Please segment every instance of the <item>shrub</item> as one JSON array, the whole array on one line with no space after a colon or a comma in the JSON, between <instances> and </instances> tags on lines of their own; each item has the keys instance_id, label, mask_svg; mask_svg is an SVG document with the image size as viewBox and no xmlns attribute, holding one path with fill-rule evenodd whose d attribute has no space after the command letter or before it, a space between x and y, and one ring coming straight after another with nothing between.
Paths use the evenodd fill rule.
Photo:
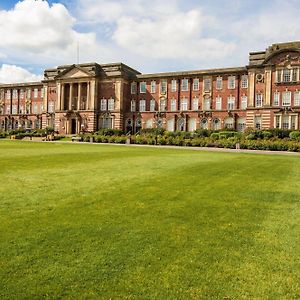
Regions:
<instances>
[{"instance_id":1,"label":"shrub","mask_svg":"<svg viewBox=\"0 0 300 300\"><path fill-rule=\"evenodd\" d=\"M99 135L108 136L120 136L124 133L120 130L116 129L101 129L95 134Z\"/></svg>"},{"instance_id":2,"label":"shrub","mask_svg":"<svg viewBox=\"0 0 300 300\"><path fill-rule=\"evenodd\" d=\"M214 140L218 140L219 138L219 133L213 133L209 136Z\"/></svg>"},{"instance_id":3,"label":"shrub","mask_svg":"<svg viewBox=\"0 0 300 300\"><path fill-rule=\"evenodd\" d=\"M140 134L143 135L152 135L156 136L157 135L163 135L165 131L165 129L161 128L148 128L146 129L141 129Z\"/></svg>"},{"instance_id":4,"label":"shrub","mask_svg":"<svg viewBox=\"0 0 300 300\"><path fill-rule=\"evenodd\" d=\"M289 137L290 139L295 140L300 140L300 131L292 131L291 133L290 131Z\"/></svg>"},{"instance_id":5,"label":"shrub","mask_svg":"<svg viewBox=\"0 0 300 300\"><path fill-rule=\"evenodd\" d=\"M212 132L207 129L197 129L196 131L195 129L194 135L197 137L209 137L211 133Z\"/></svg>"}]
</instances>

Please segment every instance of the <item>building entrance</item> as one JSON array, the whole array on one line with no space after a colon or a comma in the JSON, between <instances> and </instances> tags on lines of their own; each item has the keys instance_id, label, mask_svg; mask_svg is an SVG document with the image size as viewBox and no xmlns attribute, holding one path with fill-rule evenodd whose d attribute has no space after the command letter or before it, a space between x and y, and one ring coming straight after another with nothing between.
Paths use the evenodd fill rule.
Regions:
<instances>
[{"instance_id":1,"label":"building entrance","mask_svg":"<svg viewBox=\"0 0 300 300\"><path fill-rule=\"evenodd\" d=\"M77 123L76 119L71 119L71 134L76 134L77 132Z\"/></svg>"}]
</instances>

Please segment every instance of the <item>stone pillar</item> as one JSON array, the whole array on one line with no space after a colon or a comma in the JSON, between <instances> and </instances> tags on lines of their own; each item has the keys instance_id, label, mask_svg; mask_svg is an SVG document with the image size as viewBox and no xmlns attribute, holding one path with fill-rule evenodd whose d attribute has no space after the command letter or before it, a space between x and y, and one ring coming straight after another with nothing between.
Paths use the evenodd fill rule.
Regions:
<instances>
[{"instance_id":1,"label":"stone pillar","mask_svg":"<svg viewBox=\"0 0 300 300\"><path fill-rule=\"evenodd\" d=\"M44 86L44 94L43 105L43 109L42 113L47 111L48 99L48 86Z\"/></svg>"},{"instance_id":2,"label":"stone pillar","mask_svg":"<svg viewBox=\"0 0 300 300\"><path fill-rule=\"evenodd\" d=\"M55 105L58 111L62 110L61 109L61 91L62 85L59 83L57 83L57 100L56 98L57 105Z\"/></svg>"},{"instance_id":3,"label":"stone pillar","mask_svg":"<svg viewBox=\"0 0 300 300\"><path fill-rule=\"evenodd\" d=\"M87 94L86 105L86 109L89 110L90 108L90 82L87 82Z\"/></svg>"},{"instance_id":4,"label":"stone pillar","mask_svg":"<svg viewBox=\"0 0 300 300\"><path fill-rule=\"evenodd\" d=\"M70 87L69 100L69 110L72 110L72 105L73 91L73 83L70 83Z\"/></svg>"},{"instance_id":5,"label":"stone pillar","mask_svg":"<svg viewBox=\"0 0 300 300\"><path fill-rule=\"evenodd\" d=\"M81 83L78 83L78 97L77 110L80 110L81 109L80 104L81 106Z\"/></svg>"},{"instance_id":6,"label":"stone pillar","mask_svg":"<svg viewBox=\"0 0 300 300\"><path fill-rule=\"evenodd\" d=\"M95 98L95 92L96 84L94 80L92 82L91 80L90 87L90 103L89 108L90 110L94 110Z\"/></svg>"},{"instance_id":7,"label":"stone pillar","mask_svg":"<svg viewBox=\"0 0 300 300\"><path fill-rule=\"evenodd\" d=\"M61 102L60 106L61 110L64 110L65 100L65 84L62 84L61 87L61 99L60 104Z\"/></svg>"},{"instance_id":8,"label":"stone pillar","mask_svg":"<svg viewBox=\"0 0 300 300\"><path fill-rule=\"evenodd\" d=\"M272 71L271 69L267 69L266 71L265 69L265 106L270 106L271 104L271 99L272 81Z\"/></svg>"},{"instance_id":9,"label":"stone pillar","mask_svg":"<svg viewBox=\"0 0 300 300\"><path fill-rule=\"evenodd\" d=\"M254 107L255 88L255 75L254 71L249 71L249 79L248 96L248 107Z\"/></svg>"}]
</instances>

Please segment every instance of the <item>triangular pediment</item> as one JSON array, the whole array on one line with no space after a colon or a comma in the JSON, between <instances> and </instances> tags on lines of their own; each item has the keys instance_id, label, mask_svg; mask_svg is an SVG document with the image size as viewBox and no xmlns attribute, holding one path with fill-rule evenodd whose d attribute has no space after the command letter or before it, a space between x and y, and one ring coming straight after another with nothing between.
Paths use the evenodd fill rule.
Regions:
<instances>
[{"instance_id":1,"label":"triangular pediment","mask_svg":"<svg viewBox=\"0 0 300 300\"><path fill-rule=\"evenodd\" d=\"M82 68L78 66L73 66L60 73L56 78L62 79L75 78L81 78L88 77L92 76L92 74Z\"/></svg>"}]
</instances>

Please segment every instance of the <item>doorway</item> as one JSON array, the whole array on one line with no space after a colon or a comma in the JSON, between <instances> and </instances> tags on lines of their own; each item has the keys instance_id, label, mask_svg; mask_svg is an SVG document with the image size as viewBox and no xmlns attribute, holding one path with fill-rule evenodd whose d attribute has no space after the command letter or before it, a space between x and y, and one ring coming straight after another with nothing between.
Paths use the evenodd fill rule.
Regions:
<instances>
[{"instance_id":1,"label":"doorway","mask_svg":"<svg viewBox=\"0 0 300 300\"><path fill-rule=\"evenodd\" d=\"M71 119L71 134L76 134L77 132L77 123L76 119Z\"/></svg>"}]
</instances>

